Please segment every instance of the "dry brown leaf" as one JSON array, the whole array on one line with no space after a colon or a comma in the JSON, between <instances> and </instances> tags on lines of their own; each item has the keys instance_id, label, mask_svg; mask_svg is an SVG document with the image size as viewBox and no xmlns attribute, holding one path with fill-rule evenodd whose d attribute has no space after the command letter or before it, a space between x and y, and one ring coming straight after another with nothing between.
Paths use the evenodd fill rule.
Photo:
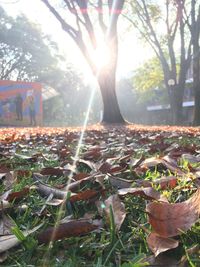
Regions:
<instances>
[{"instance_id":1,"label":"dry brown leaf","mask_svg":"<svg viewBox=\"0 0 200 267\"><path fill-rule=\"evenodd\" d=\"M90 222L91 221L83 220L75 220L64 223L63 223L56 227L50 227L40 233L39 232L38 239L39 243L48 243L51 241L55 241L61 239L72 237L74 237L86 234L95 230L99 228L98 227L97 225Z\"/></svg>"},{"instance_id":2,"label":"dry brown leaf","mask_svg":"<svg viewBox=\"0 0 200 267\"><path fill-rule=\"evenodd\" d=\"M4 175L10 171L8 167L4 165L0 165L0 173L2 174L3 172Z\"/></svg>"},{"instance_id":3,"label":"dry brown leaf","mask_svg":"<svg viewBox=\"0 0 200 267\"><path fill-rule=\"evenodd\" d=\"M83 191L76 194L70 197L70 202L73 202L71 203L82 200L87 200L91 199L95 197L99 194L99 192L91 189L89 189L84 191Z\"/></svg>"},{"instance_id":4,"label":"dry brown leaf","mask_svg":"<svg viewBox=\"0 0 200 267\"><path fill-rule=\"evenodd\" d=\"M161 236L166 237L172 237L178 235L183 231L186 231L191 228L192 225L198 220L200 212L200 189L198 189L196 193L188 200L181 203L177 203L173 204L169 203L162 203L154 202L147 205L146 209L149 218L149 222L152 226L155 232Z\"/></svg>"},{"instance_id":5,"label":"dry brown leaf","mask_svg":"<svg viewBox=\"0 0 200 267\"><path fill-rule=\"evenodd\" d=\"M179 243L180 242L171 238L168 238L160 236L157 234L153 232L154 233L150 233L147 238L147 242L149 247L156 257L161 253L168 250L173 249L177 247L178 247Z\"/></svg>"},{"instance_id":6,"label":"dry brown leaf","mask_svg":"<svg viewBox=\"0 0 200 267\"><path fill-rule=\"evenodd\" d=\"M63 200L62 199L58 199L54 198L50 200L47 200L45 204L47 205L54 206L58 206L62 204L63 202Z\"/></svg>"},{"instance_id":7,"label":"dry brown leaf","mask_svg":"<svg viewBox=\"0 0 200 267\"><path fill-rule=\"evenodd\" d=\"M6 173L5 178L4 177L3 183L6 189L7 190L11 188L12 188L13 183L14 184L16 180L16 176L15 176L13 171Z\"/></svg>"},{"instance_id":8,"label":"dry brown leaf","mask_svg":"<svg viewBox=\"0 0 200 267\"><path fill-rule=\"evenodd\" d=\"M11 202L15 199L20 199L27 195L28 195L29 191L29 187L25 187L20 191L14 192L10 192L5 200L6 200L10 202Z\"/></svg>"},{"instance_id":9,"label":"dry brown leaf","mask_svg":"<svg viewBox=\"0 0 200 267\"><path fill-rule=\"evenodd\" d=\"M159 179L154 179L156 180L152 181L152 184L157 185L159 185L162 190L164 190L168 188L173 189L175 186L176 188L176 186L178 182L178 177L174 176L166 176L168 177L163 177Z\"/></svg>"},{"instance_id":10,"label":"dry brown leaf","mask_svg":"<svg viewBox=\"0 0 200 267\"><path fill-rule=\"evenodd\" d=\"M95 176L93 175L89 175L91 176L88 176L80 180L73 182L69 184L64 188L67 190L71 190L69 191L76 192L78 190L79 190L80 187L82 183L89 181L93 181L95 180Z\"/></svg>"},{"instance_id":11,"label":"dry brown leaf","mask_svg":"<svg viewBox=\"0 0 200 267\"><path fill-rule=\"evenodd\" d=\"M166 156L162 158L157 158L155 157L149 158L144 161L143 162L140 166L141 168L145 167L149 168L154 167L158 165L162 165L165 169L169 169L171 172L176 173L180 175L186 174L179 168L179 167L176 162L176 161L169 157L170 156Z\"/></svg>"},{"instance_id":12,"label":"dry brown leaf","mask_svg":"<svg viewBox=\"0 0 200 267\"><path fill-rule=\"evenodd\" d=\"M109 175L108 178L110 182L110 184L114 187L118 189L123 188L127 188L131 187L131 186L133 182L133 180L128 180L120 178L115 176Z\"/></svg>"},{"instance_id":13,"label":"dry brown leaf","mask_svg":"<svg viewBox=\"0 0 200 267\"><path fill-rule=\"evenodd\" d=\"M17 245L21 243L21 241L14 235L5 235L0 237L0 253L2 253ZM41 224L37 226L31 230L23 231L23 234L25 237L34 232L38 230L42 225L43 224Z\"/></svg>"},{"instance_id":14,"label":"dry brown leaf","mask_svg":"<svg viewBox=\"0 0 200 267\"><path fill-rule=\"evenodd\" d=\"M63 174L63 169L59 168L49 167L45 167L47 168L43 168L40 172L40 174L45 175L49 175L62 176Z\"/></svg>"},{"instance_id":15,"label":"dry brown leaf","mask_svg":"<svg viewBox=\"0 0 200 267\"><path fill-rule=\"evenodd\" d=\"M110 210L110 205L112 208L114 218L115 226L116 224L116 229L119 230L126 216L125 206L124 203L122 203L118 195L116 194L117 195L112 195L104 202L105 206L105 211L108 221L110 220L110 215L111 217Z\"/></svg>"},{"instance_id":16,"label":"dry brown leaf","mask_svg":"<svg viewBox=\"0 0 200 267\"><path fill-rule=\"evenodd\" d=\"M153 200L158 200L166 202L168 202L166 198L162 197L159 192L154 189L155 188L149 187L145 187L147 188L126 188L118 190L118 194L121 196L124 196L128 194L134 195L138 195L146 199L150 200L155 199Z\"/></svg>"},{"instance_id":17,"label":"dry brown leaf","mask_svg":"<svg viewBox=\"0 0 200 267\"><path fill-rule=\"evenodd\" d=\"M100 158L101 156L101 147L100 147L96 146L98 147L93 147L88 150L88 151L83 154L83 158L86 160L96 160Z\"/></svg>"},{"instance_id":18,"label":"dry brown leaf","mask_svg":"<svg viewBox=\"0 0 200 267\"><path fill-rule=\"evenodd\" d=\"M11 229L11 228L15 226L14 222L12 221L10 217L9 217L5 214L3 212L2 217L0 220L0 236L12 234Z\"/></svg>"},{"instance_id":19,"label":"dry brown leaf","mask_svg":"<svg viewBox=\"0 0 200 267\"><path fill-rule=\"evenodd\" d=\"M197 156L189 154L182 154L181 158L184 160L186 160L190 163L196 163L200 162L200 156L199 155Z\"/></svg>"},{"instance_id":20,"label":"dry brown leaf","mask_svg":"<svg viewBox=\"0 0 200 267\"><path fill-rule=\"evenodd\" d=\"M99 169L100 172L104 174L108 173L111 169L112 168L112 164L109 163L109 162L105 162L101 164L98 169Z\"/></svg>"},{"instance_id":21,"label":"dry brown leaf","mask_svg":"<svg viewBox=\"0 0 200 267\"><path fill-rule=\"evenodd\" d=\"M77 161L77 165L83 166L91 170L92 171L96 171L96 166L94 162L87 160L80 159Z\"/></svg>"},{"instance_id":22,"label":"dry brown leaf","mask_svg":"<svg viewBox=\"0 0 200 267\"><path fill-rule=\"evenodd\" d=\"M40 194L44 196L48 196L52 194L53 194L53 197L56 198L60 199L64 199L66 198L69 191L65 190L62 190L51 187L43 183L39 182L37 184L37 190Z\"/></svg>"},{"instance_id":23,"label":"dry brown leaf","mask_svg":"<svg viewBox=\"0 0 200 267\"><path fill-rule=\"evenodd\" d=\"M78 173L74 175L73 178L75 181L78 181L88 177L89 176L91 175L87 173Z\"/></svg>"}]
</instances>

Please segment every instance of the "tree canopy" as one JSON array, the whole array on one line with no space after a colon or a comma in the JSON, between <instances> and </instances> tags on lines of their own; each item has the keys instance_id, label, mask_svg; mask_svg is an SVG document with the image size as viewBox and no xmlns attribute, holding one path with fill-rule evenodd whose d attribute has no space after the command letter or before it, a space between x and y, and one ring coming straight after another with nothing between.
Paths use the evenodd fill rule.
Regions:
<instances>
[{"instance_id":1,"label":"tree canopy","mask_svg":"<svg viewBox=\"0 0 200 267\"><path fill-rule=\"evenodd\" d=\"M56 45L48 36L43 34L38 26L38 25L32 23L23 15L18 16L15 18L8 16L4 10L0 7L0 77L1 79L24 80L31 81L42 80L47 73L55 71L56 67L58 71L58 62L61 58L58 54Z\"/></svg>"}]
</instances>

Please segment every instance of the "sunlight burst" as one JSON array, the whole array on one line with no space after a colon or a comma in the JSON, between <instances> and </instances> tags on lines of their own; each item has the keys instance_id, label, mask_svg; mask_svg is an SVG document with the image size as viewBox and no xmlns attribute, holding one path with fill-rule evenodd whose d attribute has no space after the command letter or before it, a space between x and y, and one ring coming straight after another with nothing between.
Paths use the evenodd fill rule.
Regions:
<instances>
[{"instance_id":1,"label":"sunlight burst","mask_svg":"<svg viewBox=\"0 0 200 267\"><path fill-rule=\"evenodd\" d=\"M98 69L100 69L109 65L111 58L110 52L106 44L105 43L101 43L103 44L100 44L94 52L93 56L93 60Z\"/></svg>"}]
</instances>

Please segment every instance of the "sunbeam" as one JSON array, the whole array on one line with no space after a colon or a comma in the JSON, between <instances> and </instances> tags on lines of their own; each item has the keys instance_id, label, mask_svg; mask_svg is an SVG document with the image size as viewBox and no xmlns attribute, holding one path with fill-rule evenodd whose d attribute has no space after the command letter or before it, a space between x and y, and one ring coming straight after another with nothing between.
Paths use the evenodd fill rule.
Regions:
<instances>
[{"instance_id":1,"label":"sunbeam","mask_svg":"<svg viewBox=\"0 0 200 267\"><path fill-rule=\"evenodd\" d=\"M108 55L108 54L104 55L100 55L103 56L104 60L99 62L97 62L97 67L98 69L96 75L95 83L92 87L92 89L85 118L82 128L80 136L74 158L72 166L72 170L69 175L67 184L65 188L67 191L69 186L71 182L73 175L73 170L76 166L76 164L79 158L80 150L83 144L84 137L87 125L88 125L89 116L91 109L95 93L97 87L97 82L101 69L106 67L106 64L109 64ZM55 231L54 230L51 237L51 241L49 244L48 250L44 257L44 267L47 266L50 251L52 247L52 242L54 239L55 234L56 228L60 223L64 208L69 197L70 192L69 190L69 194L66 194L66 196L58 212L58 213L54 227ZM114 17L115 13L115 10L117 10L117 4L118 0L114 0L113 4L112 9L109 26L106 33L106 38L108 37ZM103 52L107 51L104 46Z\"/></svg>"},{"instance_id":2,"label":"sunbeam","mask_svg":"<svg viewBox=\"0 0 200 267\"><path fill-rule=\"evenodd\" d=\"M71 170L69 175L67 184L65 188L65 190L68 190L69 185L71 182L73 175L73 170L76 166L76 164L79 158L80 150L83 144L83 140L85 133L87 125L88 125L89 117L92 105L97 87L97 85L93 84L92 87L91 94L89 99L88 106L84 122L82 128L79 140L78 141L78 142L75 154L72 166L72 170ZM66 201L67 202L70 195L70 190L68 195L67 193L65 198L64 198L62 203L59 209L58 213L54 227L54 229L60 224L61 216L62 218L63 211L66 205ZM49 254L52 247L52 241L54 240L55 232L54 230L53 232L51 238L51 240L48 247L48 250L44 257L43 265L44 267L48 266L47 263L48 265Z\"/></svg>"}]
</instances>

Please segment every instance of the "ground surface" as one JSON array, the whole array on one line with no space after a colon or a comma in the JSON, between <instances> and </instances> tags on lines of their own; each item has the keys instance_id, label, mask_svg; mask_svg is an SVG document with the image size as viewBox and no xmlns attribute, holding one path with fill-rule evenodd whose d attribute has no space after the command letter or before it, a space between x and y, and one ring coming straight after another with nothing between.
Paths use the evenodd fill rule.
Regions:
<instances>
[{"instance_id":1,"label":"ground surface","mask_svg":"<svg viewBox=\"0 0 200 267\"><path fill-rule=\"evenodd\" d=\"M128 267L151 266L200 266L199 248L200 238L199 216L200 212L200 133L199 128L175 127L148 127L132 125L126 126L113 125L108 127L98 125L89 127L83 135L80 128L5 128L0 130L0 197L1 201L0 212L0 259L2 266L89 266L93 267L113 266Z\"/></svg>"}]
</instances>

